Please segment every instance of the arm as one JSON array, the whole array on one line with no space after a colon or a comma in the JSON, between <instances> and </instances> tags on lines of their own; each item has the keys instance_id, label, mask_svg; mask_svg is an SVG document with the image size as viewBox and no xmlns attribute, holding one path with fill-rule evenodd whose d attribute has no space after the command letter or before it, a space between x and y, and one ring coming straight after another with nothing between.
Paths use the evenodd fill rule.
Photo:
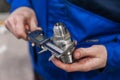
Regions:
<instances>
[{"instance_id":1,"label":"arm","mask_svg":"<svg viewBox=\"0 0 120 80\"><path fill-rule=\"evenodd\" d=\"M68 72L80 71L85 72L98 69L104 68L103 71L104 72L109 72L114 71L118 69L120 69L120 45L119 41L115 42L111 42L104 45L95 45L88 48L80 48L76 50L75 49L74 56L74 57L77 61L78 59L78 61L71 64L65 64L55 59L53 59L53 63L58 67Z\"/></svg>"}]
</instances>

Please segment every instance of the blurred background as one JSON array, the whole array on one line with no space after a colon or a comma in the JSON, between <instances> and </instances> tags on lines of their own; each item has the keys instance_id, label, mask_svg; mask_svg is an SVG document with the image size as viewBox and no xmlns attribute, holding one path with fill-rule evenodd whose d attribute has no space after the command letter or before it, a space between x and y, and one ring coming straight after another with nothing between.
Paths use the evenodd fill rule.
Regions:
<instances>
[{"instance_id":1,"label":"blurred background","mask_svg":"<svg viewBox=\"0 0 120 80\"><path fill-rule=\"evenodd\" d=\"M0 0L0 80L33 80L33 76L32 67L30 60L30 58L28 50L28 46L27 42L24 42L26 41L16 39L5 27L4 25L4 21L9 15L10 6L6 3L6 0Z\"/></svg>"}]
</instances>

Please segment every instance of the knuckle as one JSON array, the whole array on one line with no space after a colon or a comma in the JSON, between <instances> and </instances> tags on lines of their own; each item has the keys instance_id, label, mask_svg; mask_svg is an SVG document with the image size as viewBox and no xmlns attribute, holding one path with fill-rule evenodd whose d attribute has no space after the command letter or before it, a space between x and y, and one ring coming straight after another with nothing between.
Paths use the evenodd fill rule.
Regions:
<instances>
[{"instance_id":1,"label":"knuckle","mask_svg":"<svg viewBox=\"0 0 120 80\"><path fill-rule=\"evenodd\" d=\"M7 29L9 28L9 20L8 19L4 21L4 24Z\"/></svg>"},{"instance_id":2,"label":"knuckle","mask_svg":"<svg viewBox=\"0 0 120 80\"><path fill-rule=\"evenodd\" d=\"M21 16L16 16L16 20L19 21L23 20L24 18Z\"/></svg>"},{"instance_id":3,"label":"knuckle","mask_svg":"<svg viewBox=\"0 0 120 80\"><path fill-rule=\"evenodd\" d=\"M79 53L85 53L86 49L85 51L84 48L80 48L79 51Z\"/></svg>"},{"instance_id":4,"label":"knuckle","mask_svg":"<svg viewBox=\"0 0 120 80\"><path fill-rule=\"evenodd\" d=\"M5 26L6 25L8 24L8 20L6 19L4 22Z\"/></svg>"},{"instance_id":5,"label":"knuckle","mask_svg":"<svg viewBox=\"0 0 120 80\"><path fill-rule=\"evenodd\" d=\"M23 19L24 17L24 16L20 14L16 16L18 17L17 18Z\"/></svg>"},{"instance_id":6,"label":"knuckle","mask_svg":"<svg viewBox=\"0 0 120 80\"><path fill-rule=\"evenodd\" d=\"M10 23L10 19L9 18L5 20L4 23L6 25L8 25Z\"/></svg>"},{"instance_id":7,"label":"knuckle","mask_svg":"<svg viewBox=\"0 0 120 80\"><path fill-rule=\"evenodd\" d=\"M15 19L19 21L24 19L24 15L20 14L17 14L13 16Z\"/></svg>"},{"instance_id":8,"label":"knuckle","mask_svg":"<svg viewBox=\"0 0 120 80\"><path fill-rule=\"evenodd\" d=\"M8 25L12 22L10 21L13 21L11 17L10 17L4 21L5 26L6 25Z\"/></svg>"}]
</instances>

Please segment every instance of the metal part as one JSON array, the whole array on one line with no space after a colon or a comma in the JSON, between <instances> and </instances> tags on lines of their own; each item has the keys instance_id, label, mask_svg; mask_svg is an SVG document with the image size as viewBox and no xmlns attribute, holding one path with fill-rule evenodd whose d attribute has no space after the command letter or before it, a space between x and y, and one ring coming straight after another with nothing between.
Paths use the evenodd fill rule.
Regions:
<instances>
[{"instance_id":1,"label":"metal part","mask_svg":"<svg viewBox=\"0 0 120 80\"><path fill-rule=\"evenodd\" d=\"M68 31L63 23L59 22L58 24L57 22L54 26L54 30L53 28L54 33L53 37L49 38L44 35L43 35L42 31L37 31L39 30L30 33L29 32L28 37L30 41L35 43L37 45L43 49L44 50L42 50L38 53L43 53L45 51L49 50L52 54L52 56L48 59L50 60L55 57L61 60L62 62L67 63L71 63L75 60L73 60L73 56L72 54L75 48L75 42L71 40L71 37L69 31Z\"/></svg>"},{"instance_id":2,"label":"metal part","mask_svg":"<svg viewBox=\"0 0 120 80\"><path fill-rule=\"evenodd\" d=\"M67 63L72 63L73 61L73 59L72 54L75 47L74 42L72 42L71 37L69 32L66 28L64 24L60 22L61 23L56 23L54 27L54 33L53 40L54 44L64 51L67 51L65 53L59 54L61 55L60 58L62 62Z\"/></svg>"}]
</instances>

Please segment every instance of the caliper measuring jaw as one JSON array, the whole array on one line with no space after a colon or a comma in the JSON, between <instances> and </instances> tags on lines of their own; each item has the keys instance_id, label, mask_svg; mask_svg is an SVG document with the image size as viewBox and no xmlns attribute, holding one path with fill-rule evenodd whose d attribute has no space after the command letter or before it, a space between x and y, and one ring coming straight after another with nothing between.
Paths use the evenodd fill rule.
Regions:
<instances>
[{"instance_id":1,"label":"caliper measuring jaw","mask_svg":"<svg viewBox=\"0 0 120 80\"><path fill-rule=\"evenodd\" d=\"M49 38L44 35L42 31L38 30L32 32L28 34L28 37L29 41L33 42L34 43L41 48L43 49L39 52L39 54L44 52L45 51L49 50L50 51L52 55L49 59L50 60L55 57L56 58L60 60L65 63L73 63L74 59L73 58L73 54L72 54L75 48L75 41L72 41L71 36L69 32L66 28L64 24L60 22L59 22L55 24L53 29L54 35L53 33L53 37Z\"/></svg>"}]
</instances>

